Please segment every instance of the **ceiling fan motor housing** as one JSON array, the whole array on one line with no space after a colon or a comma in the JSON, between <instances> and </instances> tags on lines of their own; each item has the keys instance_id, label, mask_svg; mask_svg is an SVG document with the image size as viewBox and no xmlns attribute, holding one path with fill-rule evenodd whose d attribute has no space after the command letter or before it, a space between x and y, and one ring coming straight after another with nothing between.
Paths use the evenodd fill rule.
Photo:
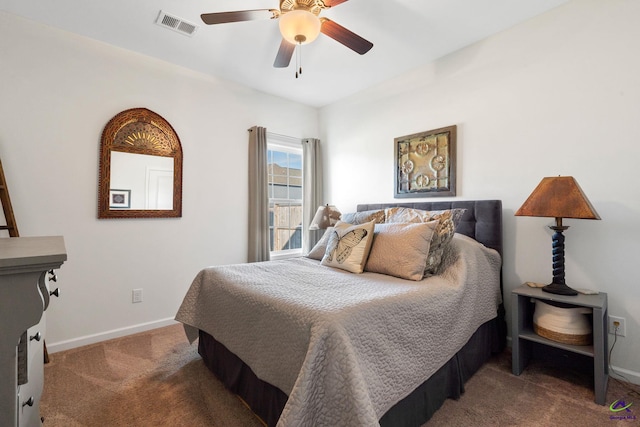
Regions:
<instances>
[{"instance_id":1,"label":"ceiling fan motor housing","mask_svg":"<svg viewBox=\"0 0 640 427\"><path fill-rule=\"evenodd\" d=\"M322 0L280 0L280 10L282 14L295 10L305 10L312 13L317 16L319 15L322 10L328 8Z\"/></svg>"}]
</instances>

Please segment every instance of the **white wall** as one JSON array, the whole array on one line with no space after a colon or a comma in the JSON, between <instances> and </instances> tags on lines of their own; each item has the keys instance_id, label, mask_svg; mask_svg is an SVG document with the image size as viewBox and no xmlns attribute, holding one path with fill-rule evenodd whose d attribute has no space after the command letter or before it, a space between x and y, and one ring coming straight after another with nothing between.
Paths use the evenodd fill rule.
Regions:
<instances>
[{"instance_id":1,"label":"white wall","mask_svg":"<svg viewBox=\"0 0 640 427\"><path fill-rule=\"evenodd\" d=\"M640 292L636 270L640 245L640 190L637 183L640 157L640 55L640 28L635 17L640 16L640 2L633 0L575 0L562 7L379 86L322 109L320 126L326 159L325 198L344 212L354 209L357 202L393 202L394 163L393 138L454 124L458 126L457 198L463 199L502 199L504 208L504 271L506 304L510 308L510 290L526 281L551 282L551 232L546 227L554 222L550 219L512 216L544 176L573 175L601 216L602 221L566 220L566 284L576 287L596 289L608 293L609 314L626 318L627 336L617 340L611 363L638 383L640 379Z\"/></svg>"},{"instance_id":2,"label":"white wall","mask_svg":"<svg viewBox=\"0 0 640 427\"><path fill-rule=\"evenodd\" d=\"M254 125L266 126L269 131L300 138L317 136L317 110L271 96L114 47L36 24L0 11L0 152L21 236L64 235L69 258L58 274L62 295L47 311L47 346L53 351L163 323L163 319L172 319L194 276L203 266L245 262L247 246L247 160L248 128ZM97 220L98 161L101 132L108 121L121 110L143 106L159 114L171 123L181 140L184 155L183 198L183 218L177 219ZM144 288L144 303L131 304L131 289Z\"/></svg>"}]
</instances>

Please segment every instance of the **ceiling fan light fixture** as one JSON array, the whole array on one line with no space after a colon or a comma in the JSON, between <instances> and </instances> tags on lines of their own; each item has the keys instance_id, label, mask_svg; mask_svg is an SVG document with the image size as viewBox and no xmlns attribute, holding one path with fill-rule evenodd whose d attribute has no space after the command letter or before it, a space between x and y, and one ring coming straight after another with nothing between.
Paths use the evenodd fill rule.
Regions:
<instances>
[{"instance_id":1,"label":"ceiling fan light fixture","mask_svg":"<svg viewBox=\"0 0 640 427\"><path fill-rule=\"evenodd\" d=\"M280 31L284 39L293 44L307 44L312 42L317 38L320 33L321 25L320 19L314 14L308 11L299 9L285 13L280 17L279 24Z\"/></svg>"}]
</instances>

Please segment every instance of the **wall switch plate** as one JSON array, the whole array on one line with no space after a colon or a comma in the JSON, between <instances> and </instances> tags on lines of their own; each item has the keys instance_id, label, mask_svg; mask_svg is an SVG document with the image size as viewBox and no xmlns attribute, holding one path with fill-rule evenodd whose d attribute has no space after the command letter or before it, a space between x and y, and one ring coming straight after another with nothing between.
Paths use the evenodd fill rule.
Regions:
<instances>
[{"instance_id":1,"label":"wall switch plate","mask_svg":"<svg viewBox=\"0 0 640 427\"><path fill-rule=\"evenodd\" d=\"M617 336L626 337L626 322L624 318L613 316L608 316L608 325L610 334L616 334L616 327L614 321L619 323L617 331Z\"/></svg>"},{"instance_id":2,"label":"wall switch plate","mask_svg":"<svg viewBox=\"0 0 640 427\"><path fill-rule=\"evenodd\" d=\"M143 290L141 289L135 289L133 290L132 291L132 303L139 303L143 301Z\"/></svg>"}]
</instances>

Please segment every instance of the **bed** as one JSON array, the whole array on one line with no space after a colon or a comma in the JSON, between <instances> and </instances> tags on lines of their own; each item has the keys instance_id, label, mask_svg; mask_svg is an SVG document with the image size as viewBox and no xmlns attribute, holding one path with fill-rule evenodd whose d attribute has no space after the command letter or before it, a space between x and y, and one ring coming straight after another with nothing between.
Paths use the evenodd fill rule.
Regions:
<instances>
[{"instance_id":1,"label":"bed","mask_svg":"<svg viewBox=\"0 0 640 427\"><path fill-rule=\"evenodd\" d=\"M448 397L456 399L464 392L464 384L491 356L505 348L506 327L501 299L502 209L500 200L465 201L358 205L357 212L366 213L399 207L429 211L454 210L461 212L451 244L462 255L444 271L419 282L372 272L356 274L325 266L319 261L306 258L203 269L195 278L176 316L183 323L189 340L198 339L198 350L208 368L233 392L239 395L268 426L328 425L363 426L417 426L426 422ZM286 271L295 271L293 278L286 278ZM340 297L325 300L327 293Z\"/></svg>"}]
</instances>

